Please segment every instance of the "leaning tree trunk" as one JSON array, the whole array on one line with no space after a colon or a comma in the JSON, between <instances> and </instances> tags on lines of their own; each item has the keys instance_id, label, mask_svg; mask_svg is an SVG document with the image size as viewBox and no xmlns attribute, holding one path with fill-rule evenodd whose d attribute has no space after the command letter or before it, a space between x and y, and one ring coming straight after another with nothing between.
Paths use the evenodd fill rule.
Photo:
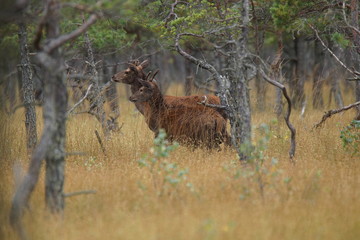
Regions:
<instances>
[{"instance_id":1,"label":"leaning tree trunk","mask_svg":"<svg viewBox=\"0 0 360 240\"><path fill-rule=\"evenodd\" d=\"M45 158L46 162L45 191L46 205L52 213L62 213L64 208L64 197L63 190L64 178L65 152L65 140L67 104L68 97L65 79L65 65L59 48L68 41L77 37L85 31L92 24L96 21L98 17L95 13L90 16L87 22L77 29L68 34L59 36L60 33L59 20L60 3L56 0L45 0L44 14L37 31L34 42L35 48L39 51L36 56L39 62L44 68L44 101L43 110L44 126L42 136L31 157L28 172L17 188L12 202L12 206L10 214L10 223L19 235L21 239L28 239L21 220L30 197L37 183L39 177L42 160ZM46 34L46 41L41 47L40 44L43 34L43 29Z\"/></svg>"},{"instance_id":2,"label":"leaning tree trunk","mask_svg":"<svg viewBox=\"0 0 360 240\"><path fill-rule=\"evenodd\" d=\"M34 90L32 76L32 72L30 64L29 56L28 56L27 33L26 26L23 21L18 24L19 28L19 33L18 31L20 50L21 63L20 65L21 73L22 89L22 93L23 101L25 109L25 122L27 145L28 153L31 153L35 147L37 143L36 117L35 107Z\"/></svg>"}]
</instances>

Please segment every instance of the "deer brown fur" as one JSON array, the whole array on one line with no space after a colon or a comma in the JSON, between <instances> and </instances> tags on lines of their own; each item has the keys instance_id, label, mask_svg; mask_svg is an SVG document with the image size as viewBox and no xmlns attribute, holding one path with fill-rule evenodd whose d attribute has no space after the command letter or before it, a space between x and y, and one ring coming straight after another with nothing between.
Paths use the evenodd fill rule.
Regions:
<instances>
[{"instance_id":1,"label":"deer brown fur","mask_svg":"<svg viewBox=\"0 0 360 240\"><path fill-rule=\"evenodd\" d=\"M226 120L214 109L201 105L183 104L184 97L163 96L156 82L151 79L147 80L137 79L142 86L128 99L135 103L147 103L149 107L144 108L144 113L145 119L150 129L156 134L160 128L163 128L166 132L170 141L175 140L184 144L189 144L195 147L204 146L210 149L213 148L219 148L219 145L222 141L229 145L229 137L226 128ZM200 102L201 100L199 96L199 99L195 98Z\"/></svg>"},{"instance_id":2,"label":"deer brown fur","mask_svg":"<svg viewBox=\"0 0 360 240\"><path fill-rule=\"evenodd\" d=\"M136 61L132 61L128 63L129 67L123 71L119 72L112 77L112 81L131 85L131 93L133 94L139 90L142 85L139 80L146 80L146 75L143 70L148 67L150 61L146 60L142 62ZM206 96L207 102L209 104L220 105L220 101L219 97L212 95L206 95L202 96L196 95L191 96L173 97L168 96L164 96L164 100L168 106L172 106L175 107L179 105L185 105L191 107L197 107L200 102L204 100L204 96ZM135 105L138 110L144 115L144 109L149 107L147 102L136 102ZM204 108L212 112L214 110L218 112L226 121L227 117L223 110L207 107L209 108Z\"/></svg>"}]
</instances>

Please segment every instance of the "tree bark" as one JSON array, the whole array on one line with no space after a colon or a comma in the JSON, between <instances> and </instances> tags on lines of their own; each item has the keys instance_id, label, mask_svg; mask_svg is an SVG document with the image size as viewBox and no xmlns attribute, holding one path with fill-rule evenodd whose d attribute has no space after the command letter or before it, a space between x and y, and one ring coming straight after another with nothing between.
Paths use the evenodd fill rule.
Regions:
<instances>
[{"instance_id":1,"label":"tree bark","mask_svg":"<svg viewBox=\"0 0 360 240\"><path fill-rule=\"evenodd\" d=\"M274 60L271 65L272 70L271 75L272 73L272 78L282 84L283 84L282 70L282 66L283 46L283 41L282 32L278 32L277 35L278 47L276 55ZM279 119L283 111L283 100L282 102L283 97L283 93L281 88L276 88L275 93L275 104L274 109L276 114Z\"/></svg>"},{"instance_id":2,"label":"tree bark","mask_svg":"<svg viewBox=\"0 0 360 240\"><path fill-rule=\"evenodd\" d=\"M248 69L251 64L247 48L248 31L250 18L249 17L249 0L243 0L242 5L242 11L241 16L242 24L241 31L242 29L241 38L236 43L235 45L231 45L237 53L233 58L228 58L226 63L227 75L229 79L230 85L228 99L228 103L230 110L228 114L230 119L232 143L238 151L240 161L246 161L250 157L240 150L240 144L251 144L251 113L248 80Z\"/></svg>"},{"instance_id":3,"label":"tree bark","mask_svg":"<svg viewBox=\"0 0 360 240\"><path fill-rule=\"evenodd\" d=\"M256 109L262 112L266 109L266 101L265 103L266 95L266 90L267 90L265 82L262 75L258 72L255 79L256 95ZM252 7L252 11L254 26L255 49L256 53L260 58L261 56L261 50L264 43L265 34L263 30L259 30L259 23L256 14L255 7L253 1L251 1ZM257 66L260 65L259 60L260 59L256 59L255 62Z\"/></svg>"},{"instance_id":4,"label":"tree bark","mask_svg":"<svg viewBox=\"0 0 360 240\"><path fill-rule=\"evenodd\" d=\"M334 59L329 56L328 67L329 69L328 73L330 80L331 87L330 89L330 93L329 106L331 103L333 97L337 108L341 108L344 106L342 94L340 86L340 73L339 75L340 70L335 59ZM331 50L332 48L334 52L336 52L337 57L342 55L341 49L334 44L332 40L328 40L330 46L329 47Z\"/></svg>"},{"instance_id":5,"label":"tree bark","mask_svg":"<svg viewBox=\"0 0 360 240\"><path fill-rule=\"evenodd\" d=\"M59 47L55 47L50 53L39 53L38 57L45 70L44 109L44 119L45 123L53 125L54 129L46 155L45 194L46 205L52 213L57 213L62 214L65 205L63 192L65 159L66 118L68 95L66 87L65 66ZM59 37L60 33L59 17L60 3L55 0L46 0L48 8L48 15L45 23L46 35L48 39L55 39Z\"/></svg>"},{"instance_id":6,"label":"tree bark","mask_svg":"<svg viewBox=\"0 0 360 240\"><path fill-rule=\"evenodd\" d=\"M314 47L315 55L315 64L313 78L313 99L312 104L314 109L321 109L324 107L323 92L323 82L324 84L323 76L322 72L324 71L324 57L325 55L321 43L316 38Z\"/></svg>"},{"instance_id":7,"label":"tree bark","mask_svg":"<svg viewBox=\"0 0 360 240\"><path fill-rule=\"evenodd\" d=\"M296 54L296 68L295 77L292 88L293 88L293 92L292 101L293 104L295 109L301 108L305 100L304 86L305 82L306 72L305 67L306 69L305 60L305 55L306 49L305 40L303 36L295 36L294 42L294 46Z\"/></svg>"},{"instance_id":8,"label":"tree bark","mask_svg":"<svg viewBox=\"0 0 360 240\"><path fill-rule=\"evenodd\" d=\"M186 61L185 62L185 89L184 87L185 94L186 96L190 96L192 93L193 84L194 80L194 76L192 70L190 62Z\"/></svg>"},{"instance_id":9,"label":"tree bark","mask_svg":"<svg viewBox=\"0 0 360 240\"><path fill-rule=\"evenodd\" d=\"M88 64L90 68L90 73L92 77L91 76L90 82L93 86L88 97L88 99L90 103L90 108L89 113L94 115L96 118L101 124L104 135L107 138L109 135L109 130L107 126L106 118L106 114L104 109L104 105L105 101L103 94L101 92L101 88L99 84L99 75L97 69L96 71L95 61L91 45L91 42L89 36L87 32L84 33L85 43L85 47L87 51L87 54Z\"/></svg>"},{"instance_id":10,"label":"tree bark","mask_svg":"<svg viewBox=\"0 0 360 240\"><path fill-rule=\"evenodd\" d=\"M27 33L26 26L23 21L18 24L19 30L18 34L19 38L20 52L21 61L20 66L21 71L22 89L22 93L23 101L25 108L25 125L26 131L27 147L28 153L31 153L35 147L37 143L36 113L35 109L34 86L33 88L32 72L30 64L29 56L28 56Z\"/></svg>"},{"instance_id":11,"label":"tree bark","mask_svg":"<svg viewBox=\"0 0 360 240\"><path fill-rule=\"evenodd\" d=\"M105 93L106 93L106 98L109 104L113 117L118 118L120 115L120 110L118 102L118 96L116 86L114 83L111 83L111 84L107 89ZM109 68L106 65L107 63L105 59L103 59L103 83L106 83L110 81L111 79ZM112 69L112 75L113 75L117 72L116 69L116 64Z\"/></svg>"},{"instance_id":12,"label":"tree bark","mask_svg":"<svg viewBox=\"0 0 360 240\"><path fill-rule=\"evenodd\" d=\"M360 37L358 33L353 29L352 32L353 49L352 54L353 58L354 68L356 71L360 71L360 65L359 67L360 61ZM358 0L351 0L351 24L354 28L359 29L359 7ZM360 81L358 80L359 81L355 81L355 102L356 102L360 101ZM357 106L357 112L355 118L355 119L360 120L360 106Z\"/></svg>"}]
</instances>

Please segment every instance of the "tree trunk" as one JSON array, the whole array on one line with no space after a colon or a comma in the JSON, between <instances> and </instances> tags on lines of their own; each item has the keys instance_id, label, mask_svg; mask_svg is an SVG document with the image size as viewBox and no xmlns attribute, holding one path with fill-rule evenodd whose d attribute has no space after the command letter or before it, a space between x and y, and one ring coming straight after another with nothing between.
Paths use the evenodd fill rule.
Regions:
<instances>
[{"instance_id":1,"label":"tree trunk","mask_svg":"<svg viewBox=\"0 0 360 240\"><path fill-rule=\"evenodd\" d=\"M193 84L194 80L194 73L193 75L192 70L190 62L186 61L185 62L185 86L184 91L185 89L185 94L186 96L190 96L192 93Z\"/></svg>"},{"instance_id":2,"label":"tree trunk","mask_svg":"<svg viewBox=\"0 0 360 240\"><path fill-rule=\"evenodd\" d=\"M282 32L278 32L277 35L278 47L277 51L276 56L271 65L272 71L272 78L282 84L283 84L282 67L283 45L283 41ZM282 98L283 100L283 94L282 89L278 88L276 88L275 93L276 94L275 99L275 104L274 109L276 114L279 119L283 111L283 103Z\"/></svg>"},{"instance_id":3,"label":"tree trunk","mask_svg":"<svg viewBox=\"0 0 360 240\"><path fill-rule=\"evenodd\" d=\"M20 66L21 70L22 92L23 101L25 108L25 123L27 143L27 147L28 153L31 153L35 147L37 143L36 117L34 93L34 90L32 78L32 72L29 58L28 54L27 35L26 25L22 22L18 23L19 29L19 33L18 31L20 50L21 62Z\"/></svg>"},{"instance_id":4,"label":"tree trunk","mask_svg":"<svg viewBox=\"0 0 360 240\"><path fill-rule=\"evenodd\" d=\"M305 72L306 74L305 67L306 69L305 60L305 56L306 48L305 41L303 36L295 36L294 42L294 46L296 54L296 68L294 83L292 87L293 91L292 103L294 104L294 108L299 109L297 108L301 108L305 100L304 86L305 82Z\"/></svg>"},{"instance_id":5,"label":"tree trunk","mask_svg":"<svg viewBox=\"0 0 360 240\"><path fill-rule=\"evenodd\" d=\"M330 79L331 85L330 94L329 105L331 104L332 98L333 97L337 108L341 108L344 106L342 94L340 86L340 80L341 76L339 67L337 64L336 60L329 56L328 66L329 70L328 71L328 75ZM334 50L338 56L342 56L343 52L342 54L341 48L337 47L331 40L327 40L329 41L329 48Z\"/></svg>"},{"instance_id":6,"label":"tree trunk","mask_svg":"<svg viewBox=\"0 0 360 240\"><path fill-rule=\"evenodd\" d=\"M116 86L114 83L110 83L112 84L107 88L106 93L106 98L109 104L112 114L114 118L118 118L120 115L120 110L118 102L118 96ZM110 81L111 79L109 68L106 65L107 62L103 58L103 82L104 84ZM114 75L117 71L117 66L115 65L112 69L112 75Z\"/></svg>"},{"instance_id":7,"label":"tree trunk","mask_svg":"<svg viewBox=\"0 0 360 240\"><path fill-rule=\"evenodd\" d=\"M39 61L44 65L45 72L44 107L44 125L52 125L53 131L45 159L46 161L45 194L46 204L52 213L62 213L64 208L64 202L63 187L64 181L65 151L66 123L66 117L68 96L66 86L65 70L65 65L59 48L55 48L52 52L44 54L50 59L43 59ZM56 39L60 34L59 18L58 20L60 5L56 0L47 0L49 14L45 23L46 31L46 35L48 39ZM47 135L52 133L43 133ZM38 56L41 58L42 54Z\"/></svg>"},{"instance_id":8,"label":"tree trunk","mask_svg":"<svg viewBox=\"0 0 360 240\"><path fill-rule=\"evenodd\" d=\"M237 150L239 155L240 161L246 161L249 156L239 148L241 144L251 144L251 113L249 92L248 79L249 81L247 74L250 61L247 50L247 45L249 18L249 0L243 0L242 7L242 33L240 39L235 46L237 53L234 58L228 58L226 69L230 69L227 73L230 83L228 102L230 110L228 115L230 120L232 143Z\"/></svg>"},{"instance_id":9,"label":"tree trunk","mask_svg":"<svg viewBox=\"0 0 360 240\"><path fill-rule=\"evenodd\" d=\"M353 39L353 46L354 48L352 52L354 67L355 71L360 71L360 65L359 67L360 61L360 37L358 33L354 30L352 30ZM351 0L351 25L357 29L359 29L359 19L358 14L359 16L359 11L358 0ZM360 80L356 81L355 82L355 102L356 102L360 101ZM356 107L357 111L355 119L360 120L360 106Z\"/></svg>"},{"instance_id":10,"label":"tree trunk","mask_svg":"<svg viewBox=\"0 0 360 240\"><path fill-rule=\"evenodd\" d=\"M323 92L323 90L322 92L324 80L323 80L324 62L324 58L325 54L324 53L323 48L319 40L315 40L314 50L315 52L314 56L315 58L315 64L313 72L313 99L312 104L314 109L321 109L324 107Z\"/></svg>"},{"instance_id":11,"label":"tree trunk","mask_svg":"<svg viewBox=\"0 0 360 240\"><path fill-rule=\"evenodd\" d=\"M87 51L87 55L88 63L90 70L92 76L90 82L92 86L90 93L87 98L89 100L90 104L90 108L89 113L94 115L96 118L101 124L103 132L106 139L109 135L109 130L107 126L106 118L106 114L104 109L104 105L105 101L103 94L101 93L101 89L99 83L99 75L97 70L96 69L94 57L89 36L87 32L84 33L85 43L85 47Z\"/></svg>"},{"instance_id":12,"label":"tree trunk","mask_svg":"<svg viewBox=\"0 0 360 240\"><path fill-rule=\"evenodd\" d=\"M8 104L8 109L5 104L5 109L9 115L14 113L14 109L17 104L16 103L17 97L16 99L17 93L16 95L18 87L17 86L18 81L16 81L16 77L15 75L11 75L5 82L4 92L6 97L6 101ZM4 72L11 72L12 67L10 67L15 65L8 63L6 67L8 68L8 70Z\"/></svg>"},{"instance_id":13,"label":"tree trunk","mask_svg":"<svg viewBox=\"0 0 360 240\"><path fill-rule=\"evenodd\" d=\"M257 73L255 80L256 94L256 109L262 112L266 109L266 101L265 103L266 96L266 92L267 88L264 80L261 74ZM259 31L258 26L258 22L255 22L255 39L256 43L255 44L255 50L257 55L261 57L261 50L264 42L264 38L265 36L264 31ZM256 59L256 65L260 65L259 61L260 60ZM255 17L255 10L253 13Z\"/></svg>"}]
</instances>

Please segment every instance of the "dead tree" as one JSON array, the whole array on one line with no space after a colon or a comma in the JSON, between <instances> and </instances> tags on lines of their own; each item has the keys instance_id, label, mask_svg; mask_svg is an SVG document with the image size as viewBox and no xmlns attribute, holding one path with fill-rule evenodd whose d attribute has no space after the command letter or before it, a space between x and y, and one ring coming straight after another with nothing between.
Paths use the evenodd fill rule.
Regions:
<instances>
[{"instance_id":1,"label":"dead tree","mask_svg":"<svg viewBox=\"0 0 360 240\"><path fill-rule=\"evenodd\" d=\"M44 84L44 103L43 110L44 124L43 133L39 143L32 155L28 171L24 178L16 190L12 203L12 207L10 213L10 223L19 235L21 239L27 239L21 220L31 194L37 184L42 160L46 159L45 193L46 207L53 213L62 214L64 207L64 195L63 191L64 177L65 151L65 128L67 104L68 97L67 93L65 77L65 65L59 48L66 42L77 37L81 34L92 24L93 24L99 16L93 13L82 26L70 33L65 35L60 35L59 17L60 3L56 0L45 0L44 13L38 27L34 42L35 48L39 51L36 56L38 61L45 68ZM46 41L41 45L43 30L46 34Z\"/></svg>"},{"instance_id":2,"label":"dead tree","mask_svg":"<svg viewBox=\"0 0 360 240\"><path fill-rule=\"evenodd\" d=\"M27 35L26 24L22 21L18 24L19 30L18 34L19 38L20 53L21 61L19 68L21 72L22 88L22 92L23 102L25 109L25 123L28 153L31 153L35 147L37 143L36 117L35 106L34 90L32 76L32 71L28 54L29 53L28 49L27 40L28 42Z\"/></svg>"},{"instance_id":3,"label":"dead tree","mask_svg":"<svg viewBox=\"0 0 360 240\"><path fill-rule=\"evenodd\" d=\"M110 131L117 131L119 127L118 124L117 120L120 116L120 108L118 102L118 95L115 83L113 82L111 80L111 76L109 70L104 57L103 62L103 83L105 83L111 81L111 85L108 87L105 93L106 99L110 107L111 112L110 116L107 121L107 127L108 127ZM112 74L115 74L117 70L117 64L114 64L113 68L112 69Z\"/></svg>"},{"instance_id":4,"label":"dead tree","mask_svg":"<svg viewBox=\"0 0 360 240\"><path fill-rule=\"evenodd\" d=\"M86 32L84 33L85 43L85 47L87 51L87 64L90 70L90 82L93 86L91 89L89 94L87 98L90 104L89 113L95 116L97 120L101 123L102 129L105 137L109 137L109 130L107 126L105 109L104 108L105 99L103 94L100 94L101 88L99 82L99 74L96 68L96 65L90 39L88 33Z\"/></svg>"}]
</instances>

